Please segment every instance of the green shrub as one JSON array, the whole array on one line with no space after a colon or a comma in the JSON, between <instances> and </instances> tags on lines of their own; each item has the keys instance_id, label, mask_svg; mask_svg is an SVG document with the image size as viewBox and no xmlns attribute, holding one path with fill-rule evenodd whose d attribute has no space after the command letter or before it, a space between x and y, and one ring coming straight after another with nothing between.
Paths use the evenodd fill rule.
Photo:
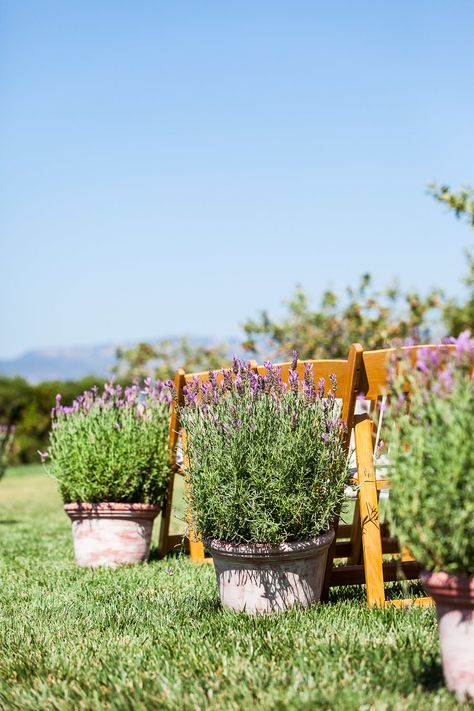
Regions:
<instances>
[{"instance_id":1,"label":"green shrub","mask_svg":"<svg viewBox=\"0 0 474 711\"><path fill-rule=\"evenodd\" d=\"M392 403L388 410L392 485L391 508L394 532L403 544L409 546L414 555L428 570L443 570L456 574L474 575L474 382L473 377L474 357L474 341L467 332L451 342L456 344L455 352L449 352L441 346L433 350L425 349L418 352L415 364L408 353L401 356L397 368L393 368ZM409 398L403 395L408 381L410 389Z\"/></svg>"},{"instance_id":2,"label":"green shrub","mask_svg":"<svg viewBox=\"0 0 474 711\"><path fill-rule=\"evenodd\" d=\"M208 384L195 381L186 388L184 405L179 412L186 432L189 482L189 500L193 528L204 537L212 537L235 542L256 542L279 543L286 541L308 540L327 530L342 506L347 472L347 457L342 438L344 424L340 418L340 405L335 397L335 377L327 398L323 398L324 382L315 387L310 366L306 365L304 381L299 383L295 355L288 388L283 385L278 370L266 362L266 376L259 376L239 360L234 360L234 371L222 371L219 384L215 373L210 372Z\"/></svg>"},{"instance_id":3,"label":"green shrub","mask_svg":"<svg viewBox=\"0 0 474 711\"><path fill-rule=\"evenodd\" d=\"M15 436L9 456L10 464L35 463L38 459L38 450L47 449L49 433L51 426L51 407L56 393L62 392L62 404L69 405L84 391L89 389L94 385L103 385L95 377L89 376L79 381L50 381L33 385L26 382L23 378L18 377L10 378L0 375L0 423L15 427Z\"/></svg>"},{"instance_id":4,"label":"green shrub","mask_svg":"<svg viewBox=\"0 0 474 711\"><path fill-rule=\"evenodd\" d=\"M14 430L15 430L14 426L8 425L0 425L0 479L2 478L5 472L7 466L9 462L9 455L11 450L13 439Z\"/></svg>"},{"instance_id":5,"label":"green shrub","mask_svg":"<svg viewBox=\"0 0 474 711\"><path fill-rule=\"evenodd\" d=\"M56 406L53 410L53 422L51 431L49 452L40 452L42 459L51 458L51 473L57 479L63 499L67 502L94 502L160 503L163 497L168 477L168 459L167 446L170 394L169 390L161 381L153 385L148 379L142 392L137 384L124 389L119 385L106 382L102 393L93 388L77 398L71 407L61 406L61 395L56 395Z\"/></svg>"}]
</instances>

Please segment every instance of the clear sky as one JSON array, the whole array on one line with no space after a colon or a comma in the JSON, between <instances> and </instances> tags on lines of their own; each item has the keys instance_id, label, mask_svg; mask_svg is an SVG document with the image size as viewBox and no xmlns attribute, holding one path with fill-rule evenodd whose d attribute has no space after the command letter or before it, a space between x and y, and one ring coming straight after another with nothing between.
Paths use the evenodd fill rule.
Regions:
<instances>
[{"instance_id":1,"label":"clear sky","mask_svg":"<svg viewBox=\"0 0 474 711\"><path fill-rule=\"evenodd\" d=\"M439 284L451 295L462 294L460 278L466 267L462 249L472 242L471 232L425 194L427 182L474 183L474 3L470 0L327 1L317 0L134 1L116 0L2 0L0 7L0 182L1 274L0 357L8 357L33 347L119 342L184 333L223 337L239 334L239 323L264 308L277 315L298 282L306 288L316 303L325 287L342 290L366 270L374 273L379 286L396 277L402 286L422 289Z\"/></svg>"}]
</instances>

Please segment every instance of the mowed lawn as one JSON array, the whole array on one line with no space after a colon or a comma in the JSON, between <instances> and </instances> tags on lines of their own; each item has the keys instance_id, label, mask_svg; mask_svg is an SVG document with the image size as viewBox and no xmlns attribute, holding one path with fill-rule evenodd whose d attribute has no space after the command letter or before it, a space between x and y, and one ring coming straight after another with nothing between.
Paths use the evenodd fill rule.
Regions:
<instances>
[{"instance_id":1,"label":"mowed lawn","mask_svg":"<svg viewBox=\"0 0 474 711\"><path fill-rule=\"evenodd\" d=\"M434 610L367 610L361 591L345 589L333 594L331 603L264 618L252 618L220 609L212 565L193 566L184 555L129 568L113 570L85 570L77 568L73 559L70 525L52 480L43 474L39 466L12 468L0 483L0 636L0 709L313 709L385 711L392 709L447 710L462 708L443 687ZM177 491L178 516L173 523L175 531L182 530L183 503Z\"/></svg>"}]
</instances>

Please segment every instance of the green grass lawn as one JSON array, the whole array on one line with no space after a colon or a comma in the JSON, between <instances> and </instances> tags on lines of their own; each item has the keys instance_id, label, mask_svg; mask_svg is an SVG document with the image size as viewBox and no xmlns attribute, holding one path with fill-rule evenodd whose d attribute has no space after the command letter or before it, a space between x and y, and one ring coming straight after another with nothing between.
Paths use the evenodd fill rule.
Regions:
<instances>
[{"instance_id":1,"label":"green grass lawn","mask_svg":"<svg viewBox=\"0 0 474 711\"><path fill-rule=\"evenodd\" d=\"M0 638L0 709L198 709L312 709L378 711L405 709L450 711L461 707L443 687L434 610L367 610L362 591L341 590L333 594L331 604L316 606L306 612L295 610L268 618L252 618L220 609L212 566L194 566L183 556L118 570L88 570L76 568L73 558L70 525L52 481L34 466L11 469L0 484ZM177 503L180 517L173 521L174 531L182 530L182 501L178 490Z\"/></svg>"}]
</instances>

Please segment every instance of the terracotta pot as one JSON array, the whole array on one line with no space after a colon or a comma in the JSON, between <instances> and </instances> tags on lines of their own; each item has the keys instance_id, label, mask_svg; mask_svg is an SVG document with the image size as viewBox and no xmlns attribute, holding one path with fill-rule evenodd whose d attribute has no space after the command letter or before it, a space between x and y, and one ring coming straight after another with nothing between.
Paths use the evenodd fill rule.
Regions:
<instances>
[{"instance_id":1,"label":"terracotta pot","mask_svg":"<svg viewBox=\"0 0 474 711\"><path fill-rule=\"evenodd\" d=\"M462 702L469 699L474 701L474 577L451 575L445 572L422 572L420 576L424 587L436 604L440 640L443 671L447 687L456 694L458 701Z\"/></svg>"},{"instance_id":2,"label":"terracotta pot","mask_svg":"<svg viewBox=\"0 0 474 711\"><path fill-rule=\"evenodd\" d=\"M152 504L102 503L98 504L84 503L70 503L63 506L71 520L75 557L79 566L90 567L106 566L113 567L124 564L134 564L148 559L152 532L153 522L160 510L160 506Z\"/></svg>"},{"instance_id":3,"label":"terracotta pot","mask_svg":"<svg viewBox=\"0 0 474 711\"><path fill-rule=\"evenodd\" d=\"M214 561L221 602L223 606L238 611L245 611L250 614L263 613L271 613L284 610L298 604L305 608L320 600L328 549L334 537L332 530L310 541L289 542L278 545L264 544L235 544L215 539L207 539L205 543Z\"/></svg>"}]
</instances>

